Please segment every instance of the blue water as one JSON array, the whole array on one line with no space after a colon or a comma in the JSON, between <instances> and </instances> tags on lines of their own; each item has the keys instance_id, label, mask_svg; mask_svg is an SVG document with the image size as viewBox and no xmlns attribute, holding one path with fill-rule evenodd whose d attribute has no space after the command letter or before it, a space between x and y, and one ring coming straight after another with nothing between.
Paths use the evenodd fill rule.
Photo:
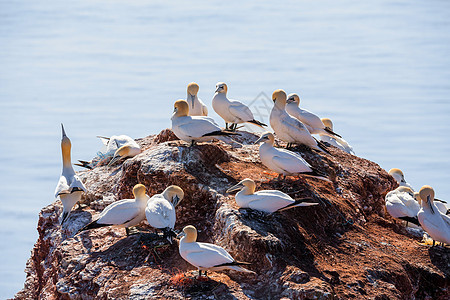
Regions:
<instances>
[{"instance_id":1,"label":"blue water","mask_svg":"<svg viewBox=\"0 0 450 300\"><path fill-rule=\"evenodd\" d=\"M170 126L170 117L174 100L185 97L187 83L195 81L201 85L199 95L210 108L215 83L222 80L228 83L230 97L249 103L261 92L270 95L277 88L299 93L304 107L334 121L335 131L343 135L359 155L377 162L385 169L399 167L405 172L407 180L417 188L424 184L431 184L440 198L450 200L449 170L450 130L450 2L446 1L324 1L283 1L283 5L264 1L243 2L205 1L195 4L184 1L128 1L85 0L77 1L0 1L0 298L12 297L23 286L25 262L37 237L36 227L39 209L55 200L53 192L60 173L60 123L64 122L68 136L72 139L72 159L90 159L101 146L95 135L126 134L135 137L143 137Z\"/></svg>"}]
</instances>

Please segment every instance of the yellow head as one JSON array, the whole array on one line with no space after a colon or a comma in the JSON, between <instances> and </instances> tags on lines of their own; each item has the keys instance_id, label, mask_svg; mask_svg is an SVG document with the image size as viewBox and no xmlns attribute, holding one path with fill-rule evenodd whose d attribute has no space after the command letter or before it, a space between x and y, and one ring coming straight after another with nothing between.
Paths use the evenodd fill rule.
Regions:
<instances>
[{"instance_id":1,"label":"yellow head","mask_svg":"<svg viewBox=\"0 0 450 300\"><path fill-rule=\"evenodd\" d=\"M388 173L400 184L401 183L406 183L403 172L400 169L396 168L391 168Z\"/></svg>"},{"instance_id":2,"label":"yellow head","mask_svg":"<svg viewBox=\"0 0 450 300\"><path fill-rule=\"evenodd\" d=\"M189 106L186 100L180 100L182 99L178 100L174 103L174 112L175 116L179 117L183 116L187 116L189 113Z\"/></svg>"},{"instance_id":3,"label":"yellow head","mask_svg":"<svg viewBox=\"0 0 450 300\"><path fill-rule=\"evenodd\" d=\"M252 194L255 192L256 186L255 182L252 179L246 178L234 186L228 189L227 192L228 193L243 189L246 191L244 191L245 193L243 194Z\"/></svg>"},{"instance_id":4,"label":"yellow head","mask_svg":"<svg viewBox=\"0 0 450 300\"><path fill-rule=\"evenodd\" d=\"M133 194L135 198L141 198L146 196L146 187L142 184L136 184L133 189Z\"/></svg>"},{"instance_id":5,"label":"yellow head","mask_svg":"<svg viewBox=\"0 0 450 300\"><path fill-rule=\"evenodd\" d=\"M187 87L187 91L189 95L193 96L197 95L197 94L199 90L199 85L197 84L198 83L193 82L189 83Z\"/></svg>"},{"instance_id":6,"label":"yellow head","mask_svg":"<svg viewBox=\"0 0 450 300\"><path fill-rule=\"evenodd\" d=\"M432 187L427 185L426 185L422 187L419 192L420 199L425 202L429 202L433 203L435 193Z\"/></svg>"},{"instance_id":7,"label":"yellow head","mask_svg":"<svg viewBox=\"0 0 450 300\"><path fill-rule=\"evenodd\" d=\"M397 188L397 192L398 191L402 193L407 193L411 195L413 198L414 196L414 191L410 188L405 186L401 186Z\"/></svg>"},{"instance_id":8,"label":"yellow head","mask_svg":"<svg viewBox=\"0 0 450 300\"><path fill-rule=\"evenodd\" d=\"M333 130L333 124L331 120L332 119L326 118L322 118L321 120L325 127L326 127L331 130Z\"/></svg>"},{"instance_id":9,"label":"yellow head","mask_svg":"<svg viewBox=\"0 0 450 300\"><path fill-rule=\"evenodd\" d=\"M226 94L227 92L227 85L223 82L219 82L216 84L216 88L215 92L218 93L222 93Z\"/></svg>"},{"instance_id":10,"label":"yellow head","mask_svg":"<svg viewBox=\"0 0 450 300\"><path fill-rule=\"evenodd\" d=\"M194 226L190 225L187 226L183 228L183 232L185 236L184 238L184 242L189 243L196 242L197 238L197 230Z\"/></svg>"},{"instance_id":11,"label":"yellow head","mask_svg":"<svg viewBox=\"0 0 450 300\"><path fill-rule=\"evenodd\" d=\"M277 89L279 90L275 90L272 95L272 99L276 106L281 107L279 108L284 108L286 104L287 96L285 91L281 89Z\"/></svg>"},{"instance_id":12,"label":"yellow head","mask_svg":"<svg viewBox=\"0 0 450 300\"><path fill-rule=\"evenodd\" d=\"M64 129L63 124L61 124L62 130L61 151L62 150L63 162L64 164L68 164L72 163L70 161L71 146L71 142L70 140L67 136Z\"/></svg>"},{"instance_id":13,"label":"yellow head","mask_svg":"<svg viewBox=\"0 0 450 300\"><path fill-rule=\"evenodd\" d=\"M271 132L267 132L262 135L261 136L254 144L256 144L262 142L266 142L272 145L274 144L274 136Z\"/></svg>"},{"instance_id":14,"label":"yellow head","mask_svg":"<svg viewBox=\"0 0 450 300\"><path fill-rule=\"evenodd\" d=\"M184 192L180 187L175 185L170 185L172 186L167 187L162 194L165 199L172 202L172 203L175 207L184 197Z\"/></svg>"},{"instance_id":15,"label":"yellow head","mask_svg":"<svg viewBox=\"0 0 450 300\"><path fill-rule=\"evenodd\" d=\"M422 205L421 200L419 192L414 192L414 199L418 202L421 207Z\"/></svg>"},{"instance_id":16,"label":"yellow head","mask_svg":"<svg viewBox=\"0 0 450 300\"><path fill-rule=\"evenodd\" d=\"M295 93L292 93L288 95L287 99L287 103L294 103L298 106L299 106L300 100L299 96Z\"/></svg>"}]
</instances>

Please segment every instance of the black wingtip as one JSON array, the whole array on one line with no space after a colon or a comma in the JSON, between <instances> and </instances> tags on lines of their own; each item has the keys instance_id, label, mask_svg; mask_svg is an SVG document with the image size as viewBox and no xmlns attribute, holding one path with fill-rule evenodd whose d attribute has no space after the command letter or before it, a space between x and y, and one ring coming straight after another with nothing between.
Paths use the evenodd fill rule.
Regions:
<instances>
[{"instance_id":1,"label":"black wingtip","mask_svg":"<svg viewBox=\"0 0 450 300\"><path fill-rule=\"evenodd\" d=\"M343 137L333 131L327 127L326 126L324 130L327 132L340 138L341 138Z\"/></svg>"},{"instance_id":2,"label":"black wingtip","mask_svg":"<svg viewBox=\"0 0 450 300\"><path fill-rule=\"evenodd\" d=\"M211 136L226 136L241 135L238 133L218 130L218 131L211 132L203 135L202 137Z\"/></svg>"},{"instance_id":3,"label":"black wingtip","mask_svg":"<svg viewBox=\"0 0 450 300\"><path fill-rule=\"evenodd\" d=\"M254 119L250 121L247 122L252 123L261 127L265 126L265 127L269 126L261 122Z\"/></svg>"},{"instance_id":4,"label":"black wingtip","mask_svg":"<svg viewBox=\"0 0 450 300\"><path fill-rule=\"evenodd\" d=\"M67 220L68 216L69 213L67 212L63 212L62 216L61 225L62 226L65 222Z\"/></svg>"},{"instance_id":5,"label":"black wingtip","mask_svg":"<svg viewBox=\"0 0 450 300\"><path fill-rule=\"evenodd\" d=\"M406 217L400 217L398 218L408 222L412 223L418 226L422 226L421 225L419 222L417 217L410 217L404 216Z\"/></svg>"},{"instance_id":6,"label":"black wingtip","mask_svg":"<svg viewBox=\"0 0 450 300\"><path fill-rule=\"evenodd\" d=\"M92 229L104 227L109 226L111 226L111 224L100 224L96 222L99 220L96 220L86 225L79 230L78 230L77 234L83 231Z\"/></svg>"},{"instance_id":7,"label":"black wingtip","mask_svg":"<svg viewBox=\"0 0 450 300\"><path fill-rule=\"evenodd\" d=\"M310 172L304 172L300 174L303 175L318 177L322 177L327 178L328 175L323 172L319 170L314 168L315 167L311 167L312 171Z\"/></svg>"},{"instance_id":8,"label":"black wingtip","mask_svg":"<svg viewBox=\"0 0 450 300\"><path fill-rule=\"evenodd\" d=\"M322 150L328 154L330 154L331 156L331 154L325 145L322 141L317 141L316 139L318 147Z\"/></svg>"}]
</instances>

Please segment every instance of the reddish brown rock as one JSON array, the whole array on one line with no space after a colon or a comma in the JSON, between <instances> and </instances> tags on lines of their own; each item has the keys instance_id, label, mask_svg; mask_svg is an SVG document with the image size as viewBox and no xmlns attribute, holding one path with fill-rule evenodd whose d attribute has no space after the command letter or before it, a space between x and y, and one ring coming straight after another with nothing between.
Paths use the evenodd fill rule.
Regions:
<instances>
[{"instance_id":1,"label":"reddish brown rock","mask_svg":"<svg viewBox=\"0 0 450 300\"><path fill-rule=\"evenodd\" d=\"M384 215L384 194L396 187L395 180L376 164L329 146L332 155L318 154L302 147L296 149L311 164L329 175L332 183L308 177L288 177L281 182L260 163L257 146L252 144L258 137L245 133L231 146L223 142L205 143L189 148L186 143L177 140L170 130L164 130L160 134L137 140L145 150L137 156L111 168L101 167L79 173L88 190L82 203L88 205L72 212L67 224L61 230L58 220L62 207L58 201L41 210L38 228L39 236L27 265L25 288L16 295L16 299L171 299L183 298L204 299L333 299L337 298L404 299L448 299L449 250L440 248L428 248L417 244L418 239ZM240 274L235 272L211 273L209 280L201 281L182 274L195 269L179 256L176 245L164 245L151 252L150 248L156 245L145 235L125 236L124 229L101 228L73 236L77 231L86 224L107 205L119 199L131 197L132 187L139 182L145 184L149 194L160 193L167 185L176 184L183 188L186 196L177 208L176 230L190 224L195 225L199 231L199 241L213 242L226 248L236 259L251 262L256 275ZM279 189L290 194L295 198L309 196L320 202L320 206L300 207L270 215L246 209L238 209L232 195L225 195L225 190L247 176L254 179L260 189Z\"/></svg>"}]
</instances>

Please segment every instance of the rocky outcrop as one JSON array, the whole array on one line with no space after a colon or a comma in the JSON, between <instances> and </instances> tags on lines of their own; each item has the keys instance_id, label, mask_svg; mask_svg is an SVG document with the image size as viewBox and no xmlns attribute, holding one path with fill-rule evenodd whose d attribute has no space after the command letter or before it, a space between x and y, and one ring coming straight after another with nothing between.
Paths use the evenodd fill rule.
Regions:
<instances>
[{"instance_id":1,"label":"rocky outcrop","mask_svg":"<svg viewBox=\"0 0 450 300\"><path fill-rule=\"evenodd\" d=\"M190 148L186 143L177 140L170 130L164 130L160 134L138 140L143 149L141 154L112 168L100 167L78 173L88 189L79 208L73 211L65 225L61 229L58 219L62 209L60 201L51 204L41 210L38 228L39 236L27 265L27 278L23 290L16 295L16 299L174 299L186 297L196 299L334 299L344 298L400 299L448 299L449 251L441 248L429 248L418 245L419 238L411 234L384 213L384 195L398 184L375 163L346 153L330 146L331 155L313 152L303 146L295 149L311 164L328 175L332 183L308 177L289 177L280 181L260 163L257 146L252 144L258 137L245 132L231 145L224 142L205 143ZM154 239L152 234L140 234L126 237L123 228L102 228L75 235L78 230L86 224L107 205L119 199L130 198L133 186L138 183L145 184L149 194L159 193L171 184L179 185L185 192L185 199L178 205L176 230L192 223L199 231L198 240L216 243L227 249L236 259L251 262L255 275L241 274L234 272L211 273L208 280L197 280L188 274L195 269L179 256L177 244L169 245ZM247 209L238 209L233 196L225 194L225 190L245 177L253 178L260 189L279 189L296 198L307 196L314 198L321 205L310 207L300 207L270 215ZM144 222L142 228L149 228Z\"/></svg>"}]
</instances>

